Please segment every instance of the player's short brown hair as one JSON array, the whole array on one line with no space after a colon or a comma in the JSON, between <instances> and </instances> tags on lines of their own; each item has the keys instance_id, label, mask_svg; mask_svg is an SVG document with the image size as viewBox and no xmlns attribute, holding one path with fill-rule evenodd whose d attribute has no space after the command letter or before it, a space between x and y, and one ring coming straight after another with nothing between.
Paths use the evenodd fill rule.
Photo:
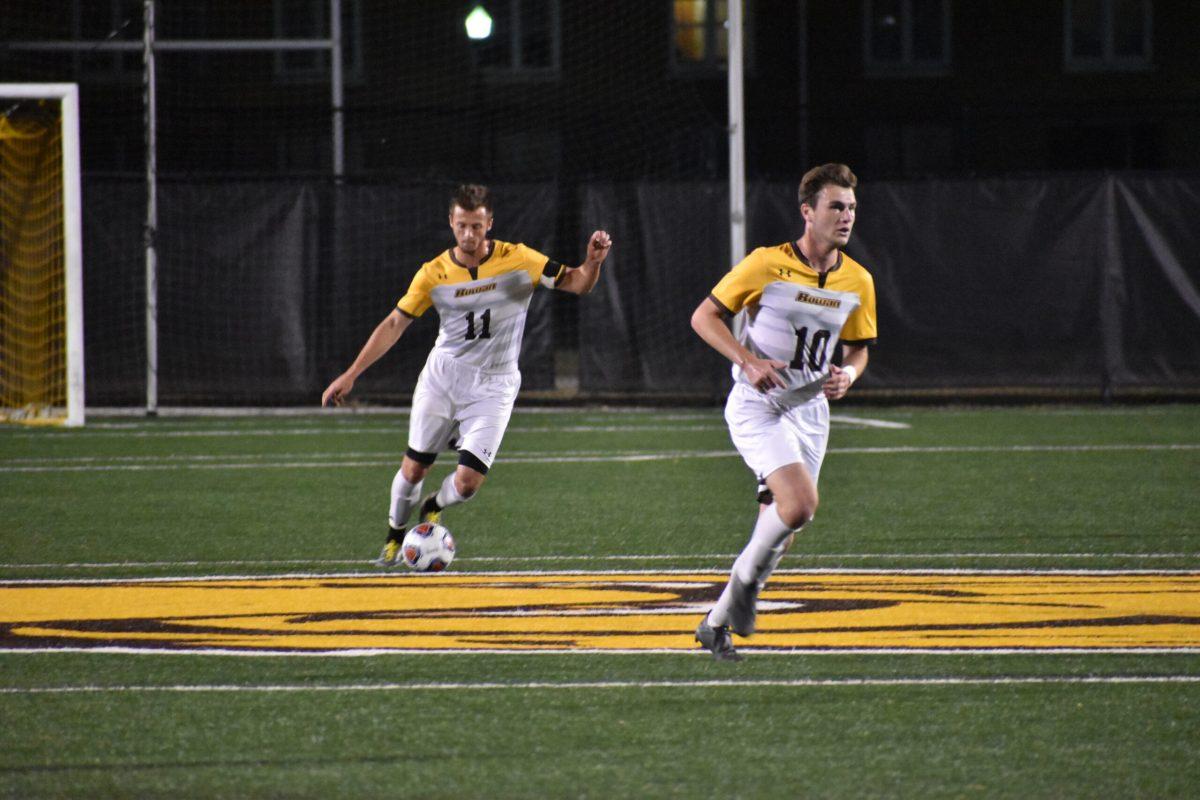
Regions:
<instances>
[{"instance_id":1,"label":"player's short brown hair","mask_svg":"<svg viewBox=\"0 0 1200 800\"><path fill-rule=\"evenodd\" d=\"M799 185L798 197L799 205L808 205L815 208L817 195L826 185L833 185L853 189L857 186L857 178L847 165L839 163L828 163L811 169L804 174Z\"/></svg>"},{"instance_id":2,"label":"player's short brown hair","mask_svg":"<svg viewBox=\"0 0 1200 800\"><path fill-rule=\"evenodd\" d=\"M473 211L480 208L485 208L491 216L493 209L491 191L485 185L471 184L462 184L457 189L451 199L449 210L452 214L456 206L466 211Z\"/></svg>"}]
</instances>

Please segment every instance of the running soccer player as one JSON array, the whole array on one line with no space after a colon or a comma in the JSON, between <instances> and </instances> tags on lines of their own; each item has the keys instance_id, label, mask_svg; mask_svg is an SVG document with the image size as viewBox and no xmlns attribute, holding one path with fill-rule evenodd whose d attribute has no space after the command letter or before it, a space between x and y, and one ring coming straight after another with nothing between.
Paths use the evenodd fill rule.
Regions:
<instances>
[{"instance_id":1,"label":"running soccer player","mask_svg":"<svg viewBox=\"0 0 1200 800\"><path fill-rule=\"evenodd\" d=\"M456 244L421 267L395 309L377 326L350 367L325 388L321 405L340 405L360 375L396 343L414 320L434 306L440 319L439 334L413 393L407 452L392 482L387 539L376 565L393 567L400 559L400 545L409 520L419 501L419 520L437 522L443 510L472 498L479 490L495 458L510 418L521 380L518 360L529 304L535 288L542 286L581 295L593 289L612 244L609 235L600 229L590 236L583 264L569 268L526 246L488 239L495 212L489 189L479 185L461 185L450 202L449 222ZM454 439L459 453L458 467L421 501L422 483L438 454Z\"/></svg>"},{"instance_id":2,"label":"running soccer player","mask_svg":"<svg viewBox=\"0 0 1200 800\"><path fill-rule=\"evenodd\" d=\"M730 577L720 597L698 627L695 638L719 660L740 661L729 631L749 637L755 629L758 595L797 531L812 519L818 504L817 482L829 435L829 401L843 397L868 363L868 346L874 343L877 329L873 278L864 267L843 253L856 218L856 177L845 164L825 164L804 174L799 187L800 214L805 224L804 234L794 242L756 249L731 270L694 311L690 324L701 338L733 363L734 384L727 399L725 415L733 443L761 484L760 511L747 545L735 560ZM734 336L725 320L745 308L749 313L739 338ZM839 340L843 347L842 366L833 365L832 358Z\"/></svg>"}]
</instances>

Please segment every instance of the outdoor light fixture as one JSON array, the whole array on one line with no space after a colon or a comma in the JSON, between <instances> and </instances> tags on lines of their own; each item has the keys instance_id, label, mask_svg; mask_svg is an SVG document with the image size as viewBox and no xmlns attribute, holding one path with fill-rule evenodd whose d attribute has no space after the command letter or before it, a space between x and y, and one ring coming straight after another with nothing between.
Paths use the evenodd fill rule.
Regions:
<instances>
[{"instance_id":1,"label":"outdoor light fixture","mask_svg":"<svg viewBox=\"0 0 1200 800\"><path fill-rule=\"evenodd\" d=\"M465 26L468 37L473 40L480 40L487 39L492 34L493 21L491 16L482 5L477 5L467 16L465 20Z\"/></svg>"}]
</instances>

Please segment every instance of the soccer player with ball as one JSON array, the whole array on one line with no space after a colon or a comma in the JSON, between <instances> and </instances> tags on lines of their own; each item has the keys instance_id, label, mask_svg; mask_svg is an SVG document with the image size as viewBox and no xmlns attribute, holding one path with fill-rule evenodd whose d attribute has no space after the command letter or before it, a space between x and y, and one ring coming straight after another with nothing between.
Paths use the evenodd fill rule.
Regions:
<instances>
[{"instance_id":1,"label":"soccer player with ball","mask_svg":"<svg viewBox=\"0 0 1200 800\"><path fill-rule=\"evenodd\" d=\"M829 435L829 401L843 397L868 363L868 346L874 343L877 329L874 284L867 270L844 253L856 216L856 177L845 164L825 164L804 174L799 187L800 214L806 226L799 240L755 250L729 271L693 313L691 325L701 338L733 363L734 384L726 402L725 415L733 443L765 489L759 494L760 510L749 541L737 558L722 594L696 630L696 639L718 660L741 661L729 632L749 637L755 630L758 595L799 529L812 519L818 504L817 482ZM725 320L744 309L748 317L739 337L735 337ZM830 362L839 339L844 349L841 368Z\"/></svg>"},{"instance_id":2,"label":"soccer player with ball","mask_svg":"<svg viewBox=\"0 0 1200 800\"><path fill-rule=\"evenodd\" d=\"M608 233L598 229L590 237L584 262L578 267L565 266L526 246L488 239L495 212L489 189L479 185L461 185L450 202L449 223L456 244L422 266L394 310L377 326L350 367L325 388L321 404L340 404L352 389L357 378L396 343L412 322L433 306L439 315L440 331L413 393L407 451L392 483L388 537L376 565L393 566L405 557L402 546L410 517L419 504L419 523L438 523L443 509L466 501L478 492L495 458L510 418L520 383L518 360L528 308L535 288L546 287L581 295L593 289L612 244ZM438 454L455 439L459 463L436 490L421 499L422 483Z\"/></svg>"}]
</instances>

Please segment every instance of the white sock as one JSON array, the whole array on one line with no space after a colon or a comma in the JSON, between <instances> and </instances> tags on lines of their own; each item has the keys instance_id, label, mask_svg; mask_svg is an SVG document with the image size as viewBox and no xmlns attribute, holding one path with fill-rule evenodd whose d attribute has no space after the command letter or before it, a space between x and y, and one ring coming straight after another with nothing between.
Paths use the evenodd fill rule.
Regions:
<instances>
[{"instance_id":1,"label":"white sock","mask_svg":"<svg viewBox=\"0 0 1200 800\"><path fill-rule=\"evenodd\" d=\"M391 528L398 530L406 526L413 510L419 500L423 481L419 481L415 484L410 483L404 478L402 471L398 470L393 480L391 488L391 500L389 512L389 524Z\"/></svg>"},{"instance_id":2,"label":"white sock","mask_svg":"<svg viewBox=\"0 0 1200 800\"><path fill-rule=\"evenodd\" d=\"M469 498L462 495L457 489L455 485L455 473L451 472L444 480L436 495L436 502L442 509L465 502Z\"/></svg>"},{"instance_id":3,"label":"white sock","mask_svg":"<svg viewBox=\"0 0 1200 800\"><path fill-rule=\"evenodd\" d=\"M728 611L733 599L732 576L736 576L743 584L764 581L782 556L784 542L794 530L781 521L774 502L760 513L750 540L734 562L731 579L707 617L709 625L716 627L728 624Z\"/></svg>"},{"instance_id":4,"label":"white sock","mask_svg":"<svg viewBox=\"0 0 1200 800\"><path fill-rule=\"evenodd\" d=\"M776 505L772 503L760 513L750 540L735 562L733 568L733 573L745 584L758 581L763 572L772 564L773 551L782 544L793 531L779 516Z\"/></svg>"},{"instance_id":5,"label":"white sock","mask_svg":"<svg viewBox=\"0 0 1200 800\"><path fill-rule=\"evenodd\" d=\"M760 591L782 559L787 550L786 539L775 547L771 549L769 559L767 564L761 571L758 578L758 582Z\"/></svg>"}]
</instances>

